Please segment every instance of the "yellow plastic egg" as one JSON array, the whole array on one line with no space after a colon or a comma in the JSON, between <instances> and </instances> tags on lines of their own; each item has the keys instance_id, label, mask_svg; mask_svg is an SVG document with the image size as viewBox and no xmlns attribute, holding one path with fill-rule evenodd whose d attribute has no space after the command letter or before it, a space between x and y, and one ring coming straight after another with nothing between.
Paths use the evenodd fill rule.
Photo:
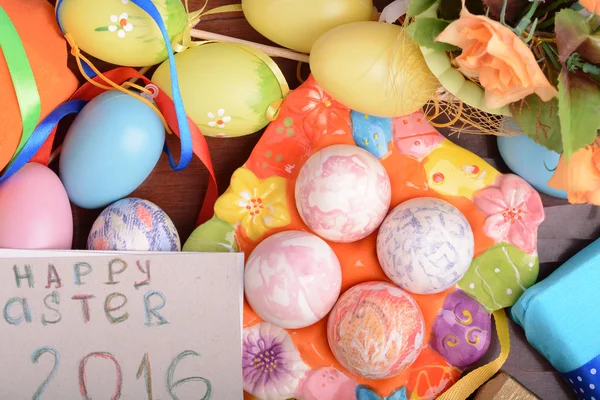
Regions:
<instances>
[{"instance_id":1,"label":"yellow plastic egg","mask_svg":"<svg viewBox=\"0 0 600 400\"><path fill-rule=\"evenodd\" d=\"M371 20L373 12L373 0L242 0L242 6L245 17L251 25L255 29L265 37L282 46L301 52L309 53L315 41L323 34L331 29L341 25L353 22Z\"/></svg>"},{"instance_id":2,"label":"yellow plastic egg","mask_svg":"<svg viewBox=\"0 0 600 400\"><path fill-rule=\"evenodd\" d=\"M251 134L265 127L269 123L268 110L274 110L283 98L281 85L272 68L277 68L276 64L265 55L257 56L257 50L226 43L219 42L193 47L175 55L177 70L183 103L187 114L206 136L233 137ZM169 62L165 61L154 73L152 80L159 88L172 97L169 69ZM260 58L267 58L271 63L271 68ZM283 79L281 72L277 70Z\"/></svg>"},{"instance_id":3,"label":"yellow plastic egg","mask_svg":"<svg viewBox=\"0 0 600 400\"><path fill-rule=\"evenodd\" d=\"M167 51L165 42L157 24L146 12L129 0L63 0L57 2L57 11L60 23L64 33L70 34L78 46L85 52L99 59L117 65L138 67L154 65L162 62L167 59ZM181 0L151 0L161 14L171 40L184 31L188 20L187 14Z\"/></svg>"},{"instance_id":4,"label":"yellow plastic egg","mask_svg":"<svg viewBox=\"0 0 600 400\"><path fill-rule=\"evenodd\" d=\"M413 42L400 26L379 22L369 21L348 24L335 28L321 36L313 47L310 59L310 66L313 75L321 87L339 102L356 111L373 116L392 118L410 114L416 111L432 98L440 84L428 68L417 44Z\"/></svg>"}]
</instances>

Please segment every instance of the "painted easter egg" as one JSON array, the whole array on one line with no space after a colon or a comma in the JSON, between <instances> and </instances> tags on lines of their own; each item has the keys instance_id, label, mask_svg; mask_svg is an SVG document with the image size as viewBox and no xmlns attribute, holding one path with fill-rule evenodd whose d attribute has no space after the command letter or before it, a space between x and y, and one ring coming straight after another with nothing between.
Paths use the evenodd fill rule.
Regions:
<instances>
[{"instance_id":1,"label":"painted easter egg","mask_svg":"<svg viewBox=\"0 0 600 400\"><path fill-rule=\"evenodd\" d=\"M72 248L73 230L73 221L70 203L66 192L57 175L51 170L41 164L33 163L28 163L8 179L0 184L0 248L27 249L47 249L68 250Z\"/></svg>"},{"instance_id":2,"label":"painted easter egg","mask_svg":"<svg viewBox=\"0 0 600 400\"><path fill-rule=\"evenodd\" d=\"M235 230L233 226L227 222L215 217L196 228L185 243L182 250L185 252L238 252L238 245L235 236Z\"/></svg>"},{"instance_id":3,"label":"painted easter egg","mask_svg":"<svg viewBox=\"0 0 600 400\"><path fill-rule=\"evenodd\" d=\"M151 108L136 98L117 91L109 91L98 96L88 103L73 122L66 136L60 158L60 175L71 201L82 208L92 209L104 207L132 193L149 175L158 162L163 149L165 138L165 130L160 118Z\"/></svg>"},{"instance_id":4,"label":"painted easter egg","mask_svg":"<svg viewBox=\"0 0 600 400\"><path fill-rule=\"evenodd\" d=\"M263 59L268 57L257 50L226 43L211 43L189 49L175 56L182 97L187 114L206 136L231 137L253 134L269 124L269 111L283 98L282 89L274 70L278 75L283 76L274 62L267 65ZM151 80L172 97L169 62L165 62L155 72Z\"/></svg>"},{"instance_id":5,"label":"painted easter egg","mask_svg":"<svg viewBox=\"0 0 600 400\"><path fill-rule=\"evenodd\" d=\"M152 202L136 198L127 198L116 202L103 210L94 223L88 237L87 250L132 251L180 251L180 239L177 231L172 221L164 211Z\"/></svg>"},{"instance_id":6,"label":"painted easter egg","mask_svg":"<svg viewBox=\"0 0 600 400\"><path fill-rule=\"evenodd\" d=\"M312 325L326 316L335 303L340 293L342 276L340 264L334 252L325 241L310 233L299 231L286 231L274 235L261 242L249 256L245 269L245 295L251 307L263 320L286 329L297 329Z\"/></svg>"},{"instance_id":7,"label":"painted easter egg","mask_svg":"<svg viewBox=\"0 0 600 400\"><path fill-rule=\"evenodd\" d=\"M331 29L341 25L353 22L371 20L373 13L373 0L305 0L301 2L286 0L242 0L242 6L244 14L250 25L265 37L278 44L300 52L309 53L315 41L323 34Z\"/></svg>"},{"instance_id":8,"label":"painted easter egg","mask_svg":"<svg viewBox=\"0 0 600 400\"><path fill-rule=\"evenodd\" d=\"M375 156L363 149L352 145L333 145L325 148L312 155L303 166L296 181L295 192L296 204L301 218L312 231L325 239L337 242L353 242L368 236L378 228L388 211L391 199L391 187L389 178L385 169Z\"/></svg>"},{"instance_id":9,"label":"painted easter egg","mask_svg":"<svg viewBox=\"0 0 600 400\"><path fill-rule=\"evenodd\" d=\"M526 135L506 137L500 136L497 139L498 148L502 158L509 168L516 174L520 176L533 186L536 190L555 197L566 199L568 193L549 187L548 182L553 175L561 155L535 142L535 141Z\"/></svg>"},{"instance_id":10,"label":"painted easter egg","mask_svg":"<svg viewBox=\"0 0 600 400\"><path fill-rule=\"evenodd\" d=\"M117 65L138 67L155 65L167 59L167 48L159 27L152 17L130 0L90 0L85 2L85 6L78 0L63 0L57 2L57 15L63 32L71 35L75 42L82 50L99 59ZM151 0L160 14L165 25L171 41L185 29L188 19L185 9L181 0Z\"/></svg>"},{"instance_id":11,"label":"painted easter egg","mask_svg":"<svg viewBox=\"0 0 600 400\"><path fill-rule=\"evenodd\" d=\"M310 59L310 65L312 73L319 85L330 95L345 106L362 113L375 116L392 118L410 114L416 111L432 98L439 85L436 79L429 70L418 47L403 30L400 26L380 22L368 21L351 23L334 28L321 36L313 46Z\"/></svg>"},{"instance_id":12,"label":"painted easter egg","mask_svg":"<svg viewBox=\"0 0 600 400\"><path fill-rule=\"evenodd\" d=\"M377 239L377 255L382 268L388 278L402 288L410 292L420 294L429 294L441 292L453 286L460 280L470 267L474 252L474 237L470 224L462 213L448 202L439 199L422 197L409 200L399 205L392 210L381 225Z\"/></svg>"},{"instance_id":13,"label":"painted easter egg","mask_svg":"<svg viewBox=\"0 0 600 400\"><path fill-rule=\"evenodd\" d=\"M365 379L386 379L396 376L412 365L420 353L423 345L425 324L420 308L415 301L408 293L389 283L372 281L360 284L351 288L342 295L330 314L327 327L327 334L329 345L336 359L350 372Z\"/></svg>"},{"instance_id":14,"label":"painted easter egg","mask_svg":"<svg viewBox=\"0 0 600 400\"><path fill-rule=\"evenodd\" d=\"M477 361L484 355L489 347L491 339L491 316L482 305L462 291L458 290L448 295L433 325L431 346L447 360L450 364L460 368L464 368Z\"/></svg>"}]
</instances>

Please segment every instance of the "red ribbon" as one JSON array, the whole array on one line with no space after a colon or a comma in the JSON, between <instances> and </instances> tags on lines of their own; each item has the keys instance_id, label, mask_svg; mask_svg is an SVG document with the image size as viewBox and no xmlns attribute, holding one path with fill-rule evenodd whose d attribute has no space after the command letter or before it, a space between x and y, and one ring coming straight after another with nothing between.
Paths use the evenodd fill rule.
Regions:
<instances>
[{"instance_id":1,"label":"red ribbon","mask_svg":"<svg viewBox=\"0 0 600 400\"><path fill-rule=\"evenodd\" d=\"M216 178L208 146L205 138L194 122L188 116L187 118L191 133L193 145L193 152L205 166L209 173L209 179L207 191L195 226L197 226L209 220L214 214L214 205L218 197L218 190ZM174 104L172 100L160 89L154 100L158 108L175 134L180 137ZM103 73L106 78L119 85L132 78L138 78L146 84L152 83L149 79L134 69L127 67L120 67L107 72ZM87 82L72 95L71 100L84 100L89 101L106 91ZM56 127L42 147L31 161L43 164L48 165L55 138ZM92 79L101 84L106 83L98 76Z\"/></svg>"}]
</instances>

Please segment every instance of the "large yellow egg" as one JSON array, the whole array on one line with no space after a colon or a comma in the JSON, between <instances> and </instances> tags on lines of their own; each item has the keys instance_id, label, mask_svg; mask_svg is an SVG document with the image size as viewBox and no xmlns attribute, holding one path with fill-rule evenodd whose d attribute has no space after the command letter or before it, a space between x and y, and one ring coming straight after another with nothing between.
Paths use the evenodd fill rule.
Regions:
<instances>
[{"instance_id":1,"label":"large yellow egg","mask_svg":"<svg viewBox=\"0 0 600 400\"><path fill-rule=\"evenodd\" d=\"M277 106L277 101L283 98L281 86L275 75L268 65L252 51L236 45L218 42L193 47L175 55L175 58L183 102L187 113L206 136L229 137L242 136L256 132L263 128L270 122L267 115L270 105ZM169 70L169 62L165 61L155 72L151 80L172 98Z\"/></svg>"},{"instance_id":2,"label":"large yellow egg","mask_svg":"<svg viewBox=\"0 0 600 400\"><path fill-rule=\"evenodd\" d=\"M167 59L166 45L158 26L151 16L129 0L64 0L57 2L59 20L64 32L70 34L78 46L85 52L99 59L117 65L138 67L155 65ZM159 11L164 22L171 41L184 30L187 23L187 14L181 0L151 0Z\"/></svg>"},{"instance_id":3,"label":"large yellow egg","mask_svg":"<svg viewBox=\"0 0 600 400\"><path fill-rule=\"evenodd\" d=\"M309 53L315 41L323 34L331 29L341 25L353 22L371 20L373 12L373 0L242 0L242 6L245 17L254 29L270 40L280 45L300 52Z\"/></svg>"},{"instance_id":4,"label":"large yellow egg","mask_svg":"<svg viewBox=\"0 0 600 400\"><path fill-rule=\"evenodd\" d=\"M440 84L428 68L417 44L413 42L400 26L379 22L369 21L352 23L335 28L323 35L314 45L310 57L310 66L313 75L321 87L338 101L352 109L368 115L391 118L410 114L421 108L434 94Z\"/></svg>"}]
</instances>

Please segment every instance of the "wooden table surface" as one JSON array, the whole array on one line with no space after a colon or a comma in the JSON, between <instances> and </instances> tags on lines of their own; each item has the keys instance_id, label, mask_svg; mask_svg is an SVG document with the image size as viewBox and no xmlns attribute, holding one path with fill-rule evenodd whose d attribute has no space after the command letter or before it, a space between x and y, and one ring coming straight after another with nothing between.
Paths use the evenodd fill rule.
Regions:
<instances>
[{"instance_id":1,"label":"wooden table surface","mask_svg":"<svg viewBox=\"0 0 600 400\"><path fill-rule=\"evenodd\" d=\"M600 235L600 215L595 207L570 205L565 201L542 195L546 213L546 220L539 228L538 249L540 256L540 279L546 276L567 259ZM207 185L207 171L196 158L184 171L176 172L170 169L167 158L164 154L149 178L131 195L152 201L161 207L173 220L180 234L183 243L192 232ZM527 342L522 330L511 321L511 354L503 369L544 400L561 400L574 398L571 390L556 371ZM232 173L245 162L263 132L248 136L232 139L207 138L211 153L221 193L227 189ZM256 32L240 12L207 16L201 21L197 28L265 44L275 45ZM462 135L461 137L451 136L451 140L475 153L498 168L502 172L509 172L500 157L496 143L495 137L480 135ZM91 224L102 210L83 210L74 206L74 249L84 249ZM299 85L296 75L297 62L275 59L293 89ZM236 0L210 0L207 9L229 4L235 4ZM498 343L494 336L490 350L491 358L498 354ZM198 9L204 4L204 0L189 0L191 10ZM380 11L392 0L375 0L376 5ZM114 67L98 61L94 64L104 71ZM69 123L68 119L60 126L63 136ZM71 57L69 66L80 76ZM169 141L176 147L176 138L170 137ZM308 72L308 66L304 65L304 77ZM56 161L51 167L57 168Z\"/></svg>"}]
</instances>

